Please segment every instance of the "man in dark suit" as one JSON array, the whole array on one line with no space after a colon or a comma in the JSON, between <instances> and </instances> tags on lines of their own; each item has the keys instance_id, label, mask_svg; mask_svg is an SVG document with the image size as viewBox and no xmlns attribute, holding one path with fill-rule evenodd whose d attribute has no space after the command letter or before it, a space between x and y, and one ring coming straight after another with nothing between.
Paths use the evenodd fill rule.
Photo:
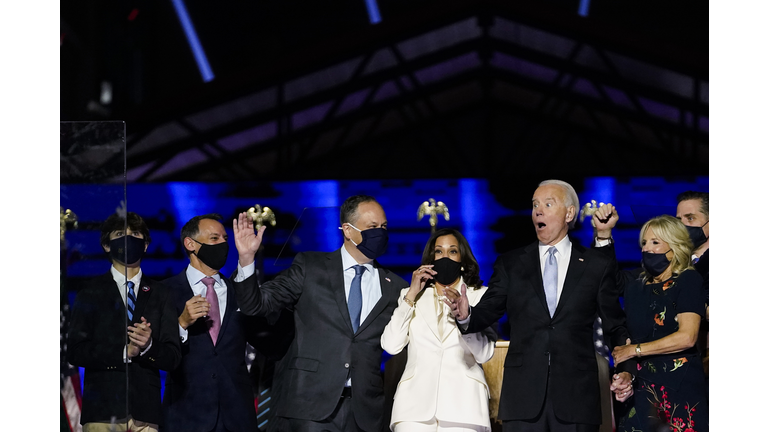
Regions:
<instances>
[{"instance_id":1,"label":"man in dark suit","mask_svg":"<svg viewBox=\"0 0 768 432\"><path fill-rule=\"evenodd\" d=\"M380 337L394 310L400 290L409 285L402 278L380 266L374 259L385 252L388 240L386 214L374 197L359 195L348 198L341 207L340 219L344 240L342 247L334 252L307 252L298 254L289 269L260 286L254 276L235 284L241 310L247 314L264 315L278 312L284 308L292 307L294 311L295 337L284 360L283 385L277 405L277 414L292 431L379 431L385 429L385 396L380 368L382 353ZM253 223L242 213L234 229L237 241L253 254L257 251L264 229L254 234Z\"/></svg>"},{"instance_id":2,"label":"man in dark suit","mask_svg":"<svg viewBox=\"0 0 768 432\"><path fill-rule=\"evenodd\" d=\"M216 213L193 217L181 230L181 240L191 262L184 271L165 281L175 296L175 309L178 320L176 336L181 338L182 365L168 375L163 402L164 425L163 432L211 431L252 432L257 430L257 419L251 382L245 362L246 342L250 343L258 350L267 348L261 342L261 331L266 324L264 318L257 322L239 312L237 300L232 290L232 281L221 275L219 271L226 263L229 247L228 236ZM245 268L239 264L235 280L254 274L254 264ZM242 251L238 248L241 264L243 259Z\"/></svg>"},{"instance_id":3,"label":"man in dark suit","mask_svg":"<svg viewBox=\"0 0 768 432\"><path fill-rule=\"evenodd\" d=\"M505 253L496 260L488 290L479 303L470 310L464 291L460 297L446 300L451 305L463 333L473 333L485 328L507 313L510 327L510 343L505 363L498 418L502 420L504 431L564 431L597 431L601 422L601 411L598 369L593 342L592 329L597 316L601 317L606 337L613 345L625 343L628 335L615 284L615 264L601 254L571 242L567 231L573 227L579 206L577 194L569 184L558 180L548 180L540 183L533 196L532 219L539 242ZM622 398L630 395L632 375L621 364L612 385Z\"/></svg>"},{"instance_id":4,"label":"man in dark suit","mask_svg":"<svg viewBox=\"0 0 768 432\"><path fill-rule=\"evenodd\" d=\"M159 369L172 370L179 364L181 357L175 313L167 286L143 276L140 266L142 257L151 240L147 225L139 215L128 211L126 218L113 213L102 225L100 242L104 251L109 254L112 265L110 272L93 279L78 293L73 306L68 337L68 362L85 368L81 422L85 432L109 431L114 421L116 430L157 431L161 422L161 401Z\"/></svg>"}]
</instances>

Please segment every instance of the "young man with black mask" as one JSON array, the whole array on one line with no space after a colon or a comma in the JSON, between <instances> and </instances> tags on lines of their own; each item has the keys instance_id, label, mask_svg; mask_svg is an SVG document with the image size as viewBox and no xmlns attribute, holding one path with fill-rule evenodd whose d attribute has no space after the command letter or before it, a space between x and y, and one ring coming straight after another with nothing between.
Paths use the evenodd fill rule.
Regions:
<instances>
[{"instance_id":1,"label":"young man with black mask","mask_svg":"<svg viewBox=\"0 0 768 432\"><path fill-rule=\"evenodd\" d=\"M137 213L127 212L127 218L114 213L102 224L100 243L112 263L110 271L89 281L77 296L72 309L72 318L68 336L68 362L85 368L81 421L84 432L128 431L157 432L161 421L160 369L168 371L173 369L180 363L181 355L175 314L168 288L163 284L143 276L140 265L151 239L146 223Z\"/></svg>"},{"instance_id":2,"label":"young man with black mask","mask_svg":"<svg viewBox=\"0 0 768 432\"><path fill-rule=\"evenodd\" d=\"M178 323L176 327L177 337L181 339L182 360L180 367L168 375L163 402L164 432L185 431L213 431L252 432L258 428L252 388L245 361L246 341L259 350L270 349L262 344L260 334L265 320L257 322L239 313L237 300L232 290L232 281L219 272L227 260L229 248L228 236L218 214L207 214L194 217L184 225L181 231L181 242L191 262L184 271L165 281L173 292ZM254 274L254 265L244 268L239 264L234 280L244 279ZM243 262L242 252L238 243L239 263Z\"/></svg>"},{"instance_id":3,"label":"young man with black mask","mask_svg":"<svg viewBox=\"0 0 768 432\"><path fill-rule=\"evenodd\" d=\"M385 429L387 421L383 380L380 372L382 351L380 338L395 309L400 290L410 285L374 260L385 252L388 243L387 220L382 206L371 196L359 195L348 198L341 206L340 217L343 245L334 252L306 252L298 254L290 267L272 280L260 285L254 276L234 285L242 312L252 315L268 315L289 307L294 309L295 337L284 359L283 387L276 408L276 414L289 431L379 431ZM239 250L248 251L249 259L240 264L251 262L261 242L263 227L256 233L250 219L242 212L233 227Z\"/></svg>"}]
</instances>

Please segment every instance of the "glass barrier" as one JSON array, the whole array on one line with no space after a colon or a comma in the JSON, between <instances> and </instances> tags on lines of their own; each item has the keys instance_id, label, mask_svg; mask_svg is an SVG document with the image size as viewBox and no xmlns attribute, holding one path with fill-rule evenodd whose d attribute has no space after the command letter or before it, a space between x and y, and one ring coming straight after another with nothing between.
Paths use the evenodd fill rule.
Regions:
<instances>
[{"instance_id":1,"label":"glass barrier","mask_svg":"<svg viewBox=\"0 0 768 432\"><path fill-rule=\"evenodd\" d=\"M134 271L132 267L119 264L132 261L133 247L126 233L125 144L125 123L120 121L100 122L60 122L60 222L61 231L60 266L61 334L60 365L61 387L61 431L81 431L81 424L94 422L105 423L105 430L126 430L129 412L128 402L132 381L132 364L127 364L125 358L134 354L137 348L130 345L127 330L129 322L125 304L127 298L132 301L126 289L128 276ZM110 229L102 236L103 226Z\"/></svg>"}]
</instances>

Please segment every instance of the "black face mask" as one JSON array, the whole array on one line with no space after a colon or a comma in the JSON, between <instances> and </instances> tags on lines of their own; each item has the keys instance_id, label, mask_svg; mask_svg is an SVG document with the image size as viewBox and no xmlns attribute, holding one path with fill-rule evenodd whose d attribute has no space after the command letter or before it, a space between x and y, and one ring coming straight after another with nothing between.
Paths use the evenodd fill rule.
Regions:
<instances>
[{"instance_id":1,"label":"black face mask","mask_svg":"<svg viewBox=\"0 0 768 432\"><path fill-rule=\"evenodd\" d=\"M353 228L359 231L362 236L362 240L360 244L355 244L359 251L364 255L370 259L375 259L384 254L388 244L388 233L386 229L382 228L373 228L362 231L350 224L349 225Z\"/></svg>"},{"instance_id":2,"label":"black face mask","mask_svg":"<svg viewBox=\"0 0 768 432\"><path fill-rule=\"evenodd\" d=\"M459 278L461 274L461 263L454 261L446 257L434 261L434 265L433 269L438 273L434 277L438 283L444 286L449 286Z\"/></svg>"},{"instance_id":3,"label":"black face mask","mask_svg":"<svg viewBox=\"0 0 768 432\"><path fill-rule=\"evenodd\" d=\"M648 274L654 277L658 276L662 273L668 268L670 264L670 260L665 257L667 252L659 254L655 254L647 252L642 252L642 266Z\"/></svg>"},{"instance_id":4,"label":"black face mask","mask_svg":"<svg viewBox=\"0 0 768 432\"><path fill-rule=\"evenodd\" d=\"M708 241L708 237L704 233L703 226L706 226L708 224L708 220L702 227L698 227L686 226L689 235L695 249L703 244Z\"/></svg>"},{"instance_id":5,"label":"black face mask","mask_svg":"<svg viewBox=\"0 0 768 432\"><path fill-rule=\"evenodd\" d=\"M145 252L145 248L146 244L144 239L129 235L112 239L109 244L110 250L109 254L112 259L120 263L127 265L133 265L141 260Z\"/></svg>"},{"instance_id":6,"label":"black face mask","mask_svg":"<svg viewBox=\"0 0 768 432\"><path fill-rule=\"evenodd\" d=\"M205 244L193 239L192 240L200 244L201 246L199 250L196 254L199 260L201 261L209 267L215 270L220 270L225 264L227 259L229 247L227 242L224 242L216 244Z\"/></svg>"}]
</instances>

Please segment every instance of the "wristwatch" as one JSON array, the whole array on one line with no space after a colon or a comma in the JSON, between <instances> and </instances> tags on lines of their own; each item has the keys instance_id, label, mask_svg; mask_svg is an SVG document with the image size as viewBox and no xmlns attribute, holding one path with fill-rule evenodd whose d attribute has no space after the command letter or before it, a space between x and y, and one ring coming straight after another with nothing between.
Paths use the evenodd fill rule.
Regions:
<instances>
[{"instance_id":1,"label":"wristwatch","mask_svg":"<svg viewBox=\"0 0 768 432\"><path fill-rule=\"evenodd\" d=\"M637 357L641 357L642 352L641 350L641 346L642 345L638 344L635 349Z\"/></svg>"}]
</instances>

